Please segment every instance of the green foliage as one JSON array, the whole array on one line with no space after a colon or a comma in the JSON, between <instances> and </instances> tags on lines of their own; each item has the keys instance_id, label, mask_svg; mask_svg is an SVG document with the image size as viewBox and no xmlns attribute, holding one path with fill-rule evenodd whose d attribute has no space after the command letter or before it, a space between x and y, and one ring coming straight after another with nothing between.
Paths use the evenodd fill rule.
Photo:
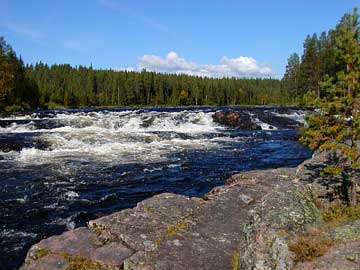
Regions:
<instances>
[{"instance_id":1,"label":"green foliage","mask_svg":"<svg viewBox=\"0 0 360 270\"><path fill-rule=\"evenodd\" d=\"M5 109L9 111L22 108L26 109L31 108L35 108L38 106L39 98L38 88L37 84L26 76L24 64L21 59L17 57L11 46L6 43L3 37L0 37L0 109Z\"/></svg>"},{"instance_id":2,"label":"green foliage","mask_svg":"<svg viewBox=\"0 0 360 270\"><path fill-rule=\"evenodd\" d=\"M286 71L284 75L284 77L282 81L283 87L287 88L287 93L291 96L289 97L292 101L292 103L295 103L298 95L299 87L300 67L300 59L298 55L299 54L293 53L288 60L288 63L286 67Z\"/></svg>"},{"instance_id":3,"label":"green foliage","mask_svg":"<svg viewBox=\"0 0 360 270\"><path fill-rule=\"evenodd\" d=\"M284 95L281 91L281 84L279 80L273 79L246 79L224 78L211 78L172 74L164 74L146 71L136 72L105 70L96 70L82 66L74 67L67 65L57 65L49 66L40 62L35 65L26 66L27 75L37 83L40 93L39 100L41 107L49 107L48 105L56 104L65 107L117 106L154 106L169 105L173 106L184 105L241 105L264 104L289 104L289 95Z\"/></svg>"},{"instance_id":4,"label":"green foliage","mask_svg":"<svg viewBox=\"0 0 360 270\"><path fill-rule=\"evenodd\" d=\"M325 222L338 224L341 223L353 220L359 219L360 217L360 206L356 207L345 205L342 203L335 203L337 204L332 204L321 211L322 212L322 216Z\"/></svg>"},{"instance_id":5,"label":"green foliage","mask_svg":"<svg viewBox=\"0 0 360 270\"><path fill-rule=\"evenodd\" d=\"M96 70L91 67L79 66L75 67L65 64L49 66L40 62L34 65L29 65L25 67L21 59L17 57L11 46L6 43L4 39L0 37L0 109L15 110L13 109L46 108L50 109L107 106L112 107L135 106L221 105L269 105L273 104L280 105L290 104L293 100L294 94L286 91L278 79L259 79L213 78L193 76L181 74L163 74L144 70L137 72L106 70ZM294 55L294 65L299 62L299 57Z\"/></svg>"},{"instance_id":6,"label":"green foliage","mask_svg":"<svg viewBox=\"0 0 360 270\"><path fill-rule=\"evenodd\" d=\"M336 174L342 173L346 176L350 176L350 181L345 177L343 183L344 187L349 194L346 196L353 205L357 205L357 187L359 179L356 169L360 167L360 155L359 151L360 129L359 107L360 105L359 81L360 75L360 31L359 16L356 8L352 14L345 14L334 31L330 31L334 37L333 51L336 56L336 61L339 68L336 73L331 76L328 74L323 77L322 81L318 83L320 88L318 98L311 105L319 108L317 112L307 116L307 126L304 130L301 141L313 149L328 150L336 152L339 157L338 164L333 168L328 168L326 172ZM303 97L306 101L313 95L313 91Z\"/></svg>"},{"instance_id":7,"label":"green foliage","mask_svg":"<svg viewBox=\"0 0 360 270\"><path fill-rule=\"evenodd\" d=\"M5 112L14 112L19 111L25 109L20 105L13 105L9 106L5 106L4 109Z\"/></svg>"}]
</instances>

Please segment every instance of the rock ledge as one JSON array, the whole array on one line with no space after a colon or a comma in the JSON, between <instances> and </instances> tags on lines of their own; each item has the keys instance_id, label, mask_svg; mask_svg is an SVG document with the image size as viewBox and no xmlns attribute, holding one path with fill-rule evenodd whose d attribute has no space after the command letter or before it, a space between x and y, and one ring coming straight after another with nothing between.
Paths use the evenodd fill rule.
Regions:
<instances>
[{"instance_id":1,"label":"rock ledge","mask_svg":"<svg viewBox=\"0 0 360 270\"><path fill-rule=\"evenodd\" d=\"M298 267L293 262L286 238L282 235L283 231L295 233L303 231L309 226L322 224L321 214L315 205L313 193L314 185L302 180L302 176L308 173L305 168L309 162L297 168L289 168L245 172L231 176L224 186L216 187L202 198L190 198L185 196L167 193L161 194L140 202L136 207L118 212L89 222L87 227L73 230L41 241L30 249L21 270L66 270L81 269L96 270L100 269L151 270L168 270L172 269L187 270L199 270L272 269L283 270ZM348 245L359 247L359 241Z\"/></svg>"}]
</instances>

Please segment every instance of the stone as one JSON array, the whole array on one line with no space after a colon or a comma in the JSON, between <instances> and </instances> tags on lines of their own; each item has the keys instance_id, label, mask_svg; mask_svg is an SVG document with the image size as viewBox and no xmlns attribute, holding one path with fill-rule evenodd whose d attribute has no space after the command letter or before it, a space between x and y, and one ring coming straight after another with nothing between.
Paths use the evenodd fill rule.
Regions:
<instances>
[{"instance_id":1,"label":"stone","mask_svg":"<svg viewBox=\"0 0 360 270\"><path fill-rule=\"evenodd\" d=\"M336 227L332 230L331 234L331 238L335 241L342 241L352 239L360 238L360 219L358 219L346 223Z\"/></svg>"},{"instance_id":2,"label":"stone","mask_svg":"<svg viewBox=\"0 0 360 270\"><path fill-rule=\"evenodd\" d=\"M118 242L110 242L104 244L97 240L97 234L84 227L82 227L64 233L58 236L54 236L41 241L29 250L26 260L25 265L39 265L48 258L53 264L51 265L56 265L56 260L58 260L58 265L63 265L62 262L66 261L66 257L69 256L74 257L79 256L82 258L92 261L101 262L101 264L109 266L121 266L124 260L132 255L133 251ZM47 270L52 270L51 266L48 266ZM44 254L40 259L38 254ZM29 268L21 268L25 270Z\"/></svg>"},{"instance_id":3,"label":"stone","mask_svg":"<svg viewBox=\"0 0 360 270\"><path fill-rule=\"evenodd\" d=\"M68 266L68 262L66 259L59 255L55 255L51 254L38 259L25 264L19 269L22 270L65 270Z\"/></svg>"},{"instance_id":4,"label":"stone","mask_svg":"<svg viewBox=\"0 0 360 270\"><path fill-rule=\"evenodd\" d=\"M89 222L89 227L101 227L109 229L114 237L115 236L128 246L133 249L138 251L143 250L151 250L155 248L156 243L162 240L167 234L168 229L178 223L178 221L191 215L196 208L201 206L204 202L203 200L196 198L189 198L185 196L167 193L162 193L164 194L157 195L141 202L134 208L121 211Z\"/></svg>"},{"instance_id":5,"label":"stone","mask_svg":"<svg viewBox=\"0 0 360 270\"><path fill-rule=\"evenodd\" d=\"M299 263L293 270L360 270L360 241L352 241L346 243L340 244L333 247L324 255L315 259L310 262Z\"/></svg>"},{"instance_id":6,"label":"stone","mask_svg":"<svg viewBox=\"0 0 360 270\"><path fill-rule=\"evenodd\" d=\"M314 201L314 188L322 188L325 182L314 179L310 168L317 169L325 163L327 157L315 155L312 161L308 161L297 168L285 168L245 172L230 176L225 185L214 188L202 198L191 198L177 194L163 193L138 203L136 207L122 211L90 221L87 228L79 228L41 241L29 250L26 261L20 270L65 270L69 262L65 255L76 256L98 263L106 269L143 270L215 270L222 269L242 270L253 269L262 270L319 269L358 269L359 257L360 244L356 238L360 232L360 220L354 220L331 230L331 238L338 243L330 249L328 254L309 263L294 265L291 253L288 248L287 236L281 233L285 232L294 235L306 231L312 226L317 227L323 225L321 215Z\"/></svg>"},{"instance_id":7,"label":"stone","mask_svg":"<svg viewBox=\"0 0 360 270\"><path fill-rule=\"evenodd\" d=\"M246 112L242 111L217 111L213 116L214 121L227 126L243 129L252 130L261 130L260 126L252 122L250 115Z\"/></svg>"}]
</instances>

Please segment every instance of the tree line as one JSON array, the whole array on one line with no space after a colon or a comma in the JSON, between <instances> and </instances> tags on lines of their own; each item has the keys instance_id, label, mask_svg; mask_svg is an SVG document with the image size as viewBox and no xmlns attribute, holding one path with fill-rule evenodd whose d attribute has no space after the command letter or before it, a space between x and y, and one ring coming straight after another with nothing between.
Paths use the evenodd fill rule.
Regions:
<instances>
[{"instance_id":1,"label":"tree line","mask_svg":"<svg viewBox=\"0 0 360 270\"><path fill-rule=\"evenodd\" d=\"M15 52L9 44L7 44L4 38L0 36L0 109L8 106L14 110L24 108L30 109L31 108L35 108L39 106L39 89L36 81L27 76L27 72L22 59L17 57Z\"/></svg>"},{"instance_id":2,"label":"tree line","mask_svg":"<svg viewBox=\"0 0 360 270\"><path fill-rule=\"evenodd\" d=\"M40 94L40 103L44 106L55 105L62 105L66 107L111 106L151 106L170 105L174 106L183 105L226 105L249 104L271 104L285 102L282 97L280 81L275 79L258 79L210 78L178 74L163 74L144 70L140 72L105 70L96 70L90 67L63 65L55 65L49 66L42 63L26 66L27 75L38 83Z\"/></svg>"},{"instance_id":3,"label":"tree line","mask_svg":"<svg viewBox=\"0 0 360 270\"><path fill-rule=\"evenodd\" d=\"M72 108L102 106L166 106L207 105L267 105L271 104L284 105L290 102L290 95L278 79L264 78L213 78L194 76L182 74L165 74L143 70L139 72L129 71L104 70L81 66L74 67L68 64L58 64L50 66L41 62L35 64L25 65L10 46L1 37L0 52L0 109L12 110L36 108Z\"/></svg>"}]
</instances>

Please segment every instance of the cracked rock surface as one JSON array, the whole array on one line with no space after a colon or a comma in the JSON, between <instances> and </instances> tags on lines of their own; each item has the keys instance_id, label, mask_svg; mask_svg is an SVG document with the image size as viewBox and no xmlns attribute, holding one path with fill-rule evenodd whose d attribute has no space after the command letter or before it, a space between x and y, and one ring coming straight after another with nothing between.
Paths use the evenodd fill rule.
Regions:
<instances>
[{"instance_id":1,"label":"cracked rock surface","mask_svg":"<svg viewBox=\"0 0 360 270\"><path fill-rule=\"evenodd\" d=\"M312 226L323 224L319 210L316 206L313 195L313 184L318 191L322 185L311 179L310 173L315 165L322 162L318 155L312 162L307 161L297 168L286 168L245 172L231 176L223 186L216 187L202 198L194 198L168 193L160 194L138 203L136 207L111 214L89 222L87 227L76 229L41 241L30 249L21 270L111 270L115 269L134 270L244 270L253 269L257 270L324 269L359 269L360 252L359 240L360 224L358 220L334 229L332 237L335 241L342 240L341 244L332 247L328 253L312 262L296 264L293 261L293 254L289 251L287 238L284 232L295 235ZM326 192L327 185L319 192Z\"/></svg>"},{"instance_id":2,"label":"cracked rock surface","mask_svg":"<svg viewBox=\"0 0 360 270\"><path fill-rule=\"evenodd\" d=\"M276 169L278 170L255 171L234 175L228 180L226 185L215 188L202 198L190 198L185 196L167 193L161 194L140 202L136 207L118 212L89 222L88 227L75 229L62 234L45 239L32 247L29 251L22 270L35 269L40 270L67 269L78 260L92 265L93 269L203 269L234 269L238 261L240 242L244 238L243 228L252 210L261 203L262 198L280 186L294 185L290 180L294 175L295 169Z\"/></svg>"}]
</instances>

